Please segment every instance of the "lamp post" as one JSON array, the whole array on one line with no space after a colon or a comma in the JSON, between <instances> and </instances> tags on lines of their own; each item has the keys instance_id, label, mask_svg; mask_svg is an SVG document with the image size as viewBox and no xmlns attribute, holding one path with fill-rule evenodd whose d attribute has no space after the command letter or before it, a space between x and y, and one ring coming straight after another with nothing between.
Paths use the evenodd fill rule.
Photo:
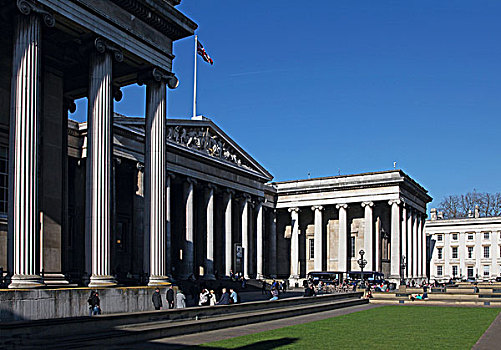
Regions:
<instances>
[{"instance_id":1,"label":"lamp post","mask_svg":"<svg viewBox=\"0 0 501 350\"><path fill-rule=\"evenodd\" d=\"M360 284L362 287L362 283L364 279L363 276L363 270L366 265L367 265L367 262L363 257L365 253L365 252L362 248L359 252L360 256L360 260L359 258L357 262L359 264L361 271L361 280Z\"/></svg>"},{"instance_id":2,"label":"lamp post","mask_svg":"<svg viewBox=\"0 0 501 350\"><path fill-rule=\"evenodd\" d=\"M402 255L401 262L401 284L405 285L405 280L404 276L405 274L404 272L406 268L406 259L405 255Z\"/></svg>"}]
</instances>

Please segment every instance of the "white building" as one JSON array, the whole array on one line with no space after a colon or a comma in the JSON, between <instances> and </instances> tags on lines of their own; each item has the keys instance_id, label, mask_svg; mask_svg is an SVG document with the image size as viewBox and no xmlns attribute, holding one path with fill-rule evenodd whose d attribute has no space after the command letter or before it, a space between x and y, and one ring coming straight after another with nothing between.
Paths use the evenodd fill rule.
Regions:
<instances>
[{"instance_id":1,"label":"white building","mask_svg":"<svg viewBox=\"0 0 501 350\"><path fill-rule=\"evenodd\" d=\"M425 231L429 237L431 258L430 265L430 277L431 281L445 282L452 278L487 280L492 280L501 275L501 217L480 217L477 208L474 214L467 218L455 219L441 219L442 215L437 215L436 209L431 209L431 218L426 222Z\"/></svg>"}]
</instances>

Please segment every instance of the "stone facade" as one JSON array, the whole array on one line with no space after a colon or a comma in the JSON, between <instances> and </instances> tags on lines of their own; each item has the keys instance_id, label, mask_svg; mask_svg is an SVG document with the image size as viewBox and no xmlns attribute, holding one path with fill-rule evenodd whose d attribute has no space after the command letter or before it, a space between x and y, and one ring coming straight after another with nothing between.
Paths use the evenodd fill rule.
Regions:
<instances>
[{"instance_id":1,"label":"stone facade","mask_svg":"<svg viewBox=\"0 0 501 350\"><path fill-rule=\"evenodd\" d=\"M444 219L438 214L436 209L431 209L431 218L426 223L425 230L429 241L430 279L440 282L446 282L452 279L490 281L501 275L501 217L480 217L477 209L471 217L456 219Z\"/></svg>"}]
</instances>

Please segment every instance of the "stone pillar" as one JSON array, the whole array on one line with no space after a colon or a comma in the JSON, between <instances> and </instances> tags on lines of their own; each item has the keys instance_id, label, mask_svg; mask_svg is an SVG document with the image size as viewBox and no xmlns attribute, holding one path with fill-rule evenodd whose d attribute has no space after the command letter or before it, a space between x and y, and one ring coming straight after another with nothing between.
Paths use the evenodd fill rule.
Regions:
<instances>
[{"instance_id":1,"label":"stone pillar","mask_svg":"<svg viewBox=\"0 0 501 350\"><path fill-rule=\"evenodd\" d=\"M407 240L407 249L406 262L407 260L406 277L411 279L412 275L412 267L413 261L412 250L413 244L412 233L413 223L412 210L410 206L409 205L407 212L407 226L406 231L407 237L406 242Z\"/></svg>"},{"instance_id":2,"label":"stone pillar","mask_svg":"<svg viewBox=\"0 0 501 350\"><path fill-rule=\"evenodd\" d=\"M405 263L408 264L407 245L407 206L405 202L403 202L402 205L401 231L401 261L403 261L405 256ZM407 267L406 265L405 269L401 270L401 274L403 279L405 279L406 275Z\"/></svg>"},{"instance_id":3,"label":"stone pillar","mask_svg":"<svg viewBox=\"0 0 501 350\"><path fill-rule=\"evenodd\" d=\"M173 178L176 178L174 174L167 173L166 182L166 272L167 276L171 276L172 270L172 244L171 223L171 182Z\"/></svg>"},{"instance_id":4,"label":"stone pillar","mask_svg":"<svg viewBox=\"0 0 501 350\"><path fill-rule=\"evenodd\" d=\"M9 148L12 161L9 161L10 196L9 211L10 220L9 227L10 232L9 236L13 238L13 274L9 288L34 288L43 286L42 278L37 274L37 242L39 238L38 187L39 164L38 164L40 136L39 131L41 93L40 89L41 59L41 22L39 17L31 12L40 13L40 9L30 2L23 2L18 1L17 5L22 14L15 19L11 90L11 107ZM45 11L44 19L46 24L50 26L54 26L54 18Z\"/></svg>"},{"instance_id":5,"label":"stone pillar","mask_svg":"<svg viewBox=\"0 0 501 350\"><path fill-rule=\"evenodd\" d=\"M417 258L418 266L418 273L417 277L422 279L423 275L423 263L424 259L423 254L424 254L423 245L423 232L422 228L423 224L422 214L420 212L418 215L418 260Z\"/></svg>"},{"instance_id":6,"label":"stone pillar","mask_svg":"<svg viewBox=\"0 0 501 350\"><path fill-rule=\"evenodd\" d=\"M215 280L214 271L214 192L215 186L211 184L207 186L206 217L206 223L207 227L206 229L207 233L206 238L206 248L205 271L204 278L210 280Z\"/></svg>"},{"instance_id":7,"label":"stone pillar","mask_svg":"<svg viewBox=\"0 0 501 350\"><path fill-rule=\"evenodd\" d=\"M145 235L149 236L150 242L150 276L148 286L162 285L168 283L168 279L166 267L166 216L167 212L166 201L166 171L167 167L166 156L166 135L165 131L166 119L166 84L161 81L153 81L147 83L146 94L145 149L145 187L146 191L145 196L146 201L145 204L146 215L150 219L145 221L150 224L145 229Z\"/></svg>"},{"instance_id":8,"label":"stone pillar","mask_svg":"<svg viewBox=\"0 0 501 350\"><path fill-rule=\"evenodd\" d=\"M291 223L292 227L291 238L291 272L290 279L299 279L299 215L300 209L296 207L297 208L290 208L288 209L291 214Z\"/></svg>"},{"instance_id":9,"label":"stone pillar","mask_svg":"<svg viewBox=\"0 0 501 350\"><path fill-rule=\"evenodd\" d=\"M185 185L185 235L184 249L182 253L183 269L182 278L187 279L193 274L194 265L194 187L197 181L191 178L187 178Z\"/></svg>"},{"instance_id":10,"label":"stone pillar","mask_svg":"<svg viewBox=\"0 0 501 350\"><path fill-rule=\"evenodd\" d=\"M347 226L347 210L348 204L339 204L335 206L339 211L339 236L338 259L338 271L343 272L347 272L347 241L348 237Z\"/></svg>"},{"instance_id":11,"label":"stone pillar","mask_svg":"<svg viewBox=\"0 0 501 350\"><path fill-rule=\"evenodd\" d=\"M117 283L111 273L111 260L110 253L112 216L111 211L112 206L111 195L112 183L111 179L112 173L112 145L113 135L112 131L113 119L112 68L112 52L118 61L124 60L122 54L107 43L101 38L97 38L94 43L96 50L90 54L89 96L88 107L88 129L87 144L88 148L87 169L87 189L89 202L87 206L87 234L91 234L92 260L92 272L89 287L97 287L113 286Z\"/></svg>"},{"instance_id":12,"label":"stone pillar","mask_svg":"<svg viewBox=\"0 0 501 350\"><path fill-rule=\"evenodd\" d=\"M225 275L229 276L232 269L232 252L233 248L232 235L232 199L233 191L227 190L225 197L225 222L224 229L225 235L224 233L225 241Z\"/></svg>"},{"instance_id":13,"label":"stone pillar","mask_svg":"<svg viewBox=\"0 0 501 350\"><path fill-rule=\"evenodd\" d=\"M258 201L256 208L257 212L256 225L256 231L257 241L256 254L257 258L256 278L260 279L264 278L263 270L264 254L264 246L263 227L264 223L263 218L263 205L262 201Z\"/></svg>"},{"instance_id":14,"label":"stone pillar","mask_svg":"<svg viewBox=\"0 0 501 350\"><path fill-rule=\"evenodd\" d=\"M416 210L414 210L412 216L413 214L413 218L412 239L412 278L417 278L418 276L417 263L417 214Z\"/></svg>"},{"instance_id":15,"label":"stone pillar","mask_svg":"<svg viewBox=\"0 0 501 350\"><path fill-rule=\"evenodd\" d=\"M269 243L269 271L270 277L275 278L277 277L277 261L276 257L277 251L277 246L276 223L276 209L271 209L270 212L270 220Z\"/></svg>"},{"instance_id":16,"label":"stone pillar","mask_svg":"<svg viewBox=\"0 0 501 350\"><path fill-rule=\"evenodd\" d=\"M323 262L322 247L323 246L322 217L323 206L313 206L311 208L314 212L314 271L322 271Z\"/></svg>"},{"instance_id":17,"label":"stone pillar","mask_svg":"<svg viewBox=\"0 0 501 350\"><path fill-rule=\"evenodd\" d=\"M367 264L365 268L368 272L373 270L373 262L374 258L373 251L373 217L372 208L375 204L372 202L364 202L361 204L364 209L364 241L365 259L367 260Z\"/></svg>"},{"instance_id":18,"label":"stone pillar","mask_svg":"<svg viewBox=\"0 0 501 350\"><path fill-rule=\"evenodd\" d=\"M249 215L249 206L250 196L244 193L242 204L241 224L242 232L242 247L244 252L243 275L247 280L249 277L250 252L249 251L250 247L249 246L249 221L248 223Z\"/></svg>"},{"instance_id":19,"label":"stone pillar","mask_svg":"<svg viewBox=\"0 0 501 350\"><path fill-rule=\"evenodd\" d=\"M388 202L391 207L391 255L390 274L389 279L398 284L400 283L400 266L401 262L400 247L400 205L401 201L397 199L398 200L391 200Z\"/></svg>"}]
</instances>

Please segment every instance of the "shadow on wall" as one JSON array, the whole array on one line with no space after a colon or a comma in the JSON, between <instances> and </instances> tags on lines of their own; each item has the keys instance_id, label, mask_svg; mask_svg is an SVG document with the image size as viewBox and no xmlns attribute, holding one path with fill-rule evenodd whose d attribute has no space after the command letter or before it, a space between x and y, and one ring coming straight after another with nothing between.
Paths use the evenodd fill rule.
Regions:
<instances>
[{"instance_id":1,"label":"shadow on wall","mask_svg":"<svg viewBox=\"0 0 501 350\"><path fill-rule=\"evenodd\" d=\"M6 322L19 321L28 321L24 317L19 314L16 313L11 310L6 309L4 308L0 308L0 323Z\"/></svg>"}]
</instances>

